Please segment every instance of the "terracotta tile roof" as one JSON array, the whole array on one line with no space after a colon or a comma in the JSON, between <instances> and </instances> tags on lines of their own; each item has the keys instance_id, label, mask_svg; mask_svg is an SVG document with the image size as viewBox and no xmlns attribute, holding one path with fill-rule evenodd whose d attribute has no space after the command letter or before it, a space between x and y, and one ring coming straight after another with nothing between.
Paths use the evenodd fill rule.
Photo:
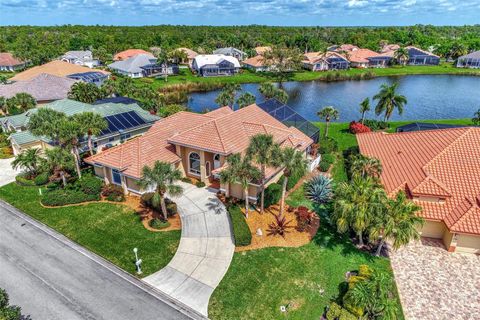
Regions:
<instances>
[{"instance_id":1,"label":"terracotta tile roof","mask_svg":"<svg viewBox=\"0 0 480 320\"><path fill-rule=\"evenodd\" d=\"M359 49L359 48L354 50L348 51L347 57L349 61L357 63L367 63L369 62L368 58L376 57L381 55L376 52L373 51L368 49Z\"/></svg>"},{"instance_id":2,"label":"terracotta tile roof","mask_svg":"<svg viewBox=\"0 0 480 320\"><path fill-rule=\"evenodd\" d=\"M180 50L186 53L187 54L187 58L190 59L194 59L198 54L198 53L188 48L179 48L175 50Z\"/></svg>"},{"instance_id":3,"label":"terracotta tile roof","mask_svg":"<svg viewBox=\"0 0 480 320\"><path fill-rule=\"evenodd\" d=\"M141 137L137 138L88 158L87 163L98 164L122 170L124 174L135 178L140 178L142 168L146 165L151 165L157 160L173 163L180 160L175 151L175 144L191 147L215 153L228 154L245 151L249 143L250 137L259 133L271 133L277 142L284 146L288 145L303 150L313 143L311 139L296 128L289 128L255 105L251 105L234 112L224 107L206 114L199 114L188 112L180 112L169 117L157 121L147 133Z\"/></svg>"},{"instance_id":4,"label":"terracotta tile roof","mask_svg":"<svg viewBox=\"0 0 480 320\"><path fill-rule=\"evenodd\" d=\"M480 189L480 176L477 171L480 166L480 128L467 127L459 128L390 134L380 133L368 133L356 135L362 154L380 159L383 167L381 179L387 193L391 196L400 190L406 190L423 209L422 216L428 219L444 221L447 227L454 232L480 234L480 213L479 209ZM438 199L442 201L436 202L431 199Z\"/></svg>"},{"instance_id":5,"label":"terracotta tile roof","mask_svg":"<svg viewBox=\"0 0 480 320\"><path fill-rule=\"evenodd\" d=\"M304 58L303 63L309 63L313 64L331 57L338 57L343 59L347 59L343 55L337 52L329 51L325 52L310 52L304 53Z\"/></svg>"},{"instance_id":6,"label":"terracotta tile roof","mask_svg":"<svg viewBox=\"0 0 480 320\"><path fill-rule=\"evenodd\" d=\"M263 55L265 52L270 51L273 49L269 46L257 46L259 47L255 47L254 49L257 55Z\"/></svg>"},{"instance_id":7,"label":"terracotta tile roof","mask_svg":"<svg viewBox=\"0 0 480 320\"><path fill-rule=\"evenodd\" d=\"M154 57L152 53L146 51L141 49L128 49L124 51L122 51L114 55L113 60L116 61L125 60L131 57L135 56L139 54L146 54L151 56Z\"/></svg>"},{"instance_id":8,"label":"terracotta tile roof","mask_svg":"<svg viewBox=\"0 0 480 320\"><path fill-rule=\"evenodd\" d=\"M43 73L52 75L60 77L65 77L72 74L79 73L83 73L88 72L97 71L104 74L110 74L110 72L98 69L93 69L86 67L69 63L64 61L55 60L39 66L33 67L17 74L9 80L16 81L25 81L30 80L34 78Z\"/></svg>"},{"instance_id":9,"label":"terracotta tile roof","mask_svg":"<svg viewBox=\"0 0 480 320\"><path fill-rule=\"evenodd\" d=\"M0 52L0 66L8 66L10 67L24 64L24 62L14 57L11 53L5 52Z\"/></svg>"},{"instance_id":10,"label":"terracotta tile roof","mask_svg":"<svg viewBox=\"0 0 480 320\"><path fill-rule=\"evenodd\" d=\"M256 55L256 56L249 58L243 61L242 63L245 64L255 67L261 67L265 66L265 60L263 56L261 55Z\"/></svg>"}]
</instances>

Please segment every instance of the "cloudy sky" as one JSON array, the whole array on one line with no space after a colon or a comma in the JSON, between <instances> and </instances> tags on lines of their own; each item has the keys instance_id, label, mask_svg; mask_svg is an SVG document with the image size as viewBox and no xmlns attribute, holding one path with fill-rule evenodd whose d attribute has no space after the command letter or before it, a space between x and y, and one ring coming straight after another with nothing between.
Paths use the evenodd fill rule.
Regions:
<instances>
[{"instance_id":1,"label":"cloudy sky","mask_svg":"<svg viewBox=\"0 0 480 320\"><path fill-rule=\"evenodd\" d=\"M261 1L247 0L47 0L0 0L0 25L14 25L23 24L40 25L73 24L130 25L173 24L200 25L233 25L238 24L293 25L348 26L365 25L400 25L423 24L448 25L480 24L480 0L265 0Z\"/></svg>"}]
</instances>

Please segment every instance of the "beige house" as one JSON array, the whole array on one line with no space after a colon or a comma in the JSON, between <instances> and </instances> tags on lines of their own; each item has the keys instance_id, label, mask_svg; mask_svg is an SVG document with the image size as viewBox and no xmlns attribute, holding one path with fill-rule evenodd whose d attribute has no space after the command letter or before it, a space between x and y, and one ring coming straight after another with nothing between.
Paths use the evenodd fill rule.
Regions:
<instances>
[{"instance_id":1,"label":"beige house","mask_svg":"<svg viewBox=\"0 0 480 320\"><path fill-rule=\"evenodd\" d=\"M382 164L383 169L381 180L389 196L394 196L399 190L404 190L410 199L422 207L421 216L427 221L421 231L423 237L441 239L448 251L480 253L480 176L478 172L480 165L480 128L472 127L385 134L381 132L358 134L357 138L361 153L366 156L378 158Z\"/></svg>"},{"instance_id":2,"label":"beige house","mask_svg":"<svg viewBox=\"0 0 480 320\"><path fill-rule=\"evenodd\" d=\"M137 181L141 178L143 166L151 166L157 161L167 162L180 169L184 176L191 177L203 182L232 196L243 199L243 193L239 185L220 185L218 173L223 167L228 156L235 153L244 152L247 148L251 137L260 133L273 135L275 141L283 147L290 146L304 153L307 158L313 140L298 129L286 126L254 104L233 112L229 107L223 107L205 114L200 114L188 112L180 112L169 117L157 121L144 136L137 138L88 158L86 162L94 166L96 174L105 179L106 183L121 185L126 193L140 194L148 190L143 190L137 185ZM269 168L267 172L268 184L277 181L281 175L281 169L275 169ZM260 189L258 185L251 183L249 192L251 201L255 202Z\"/></svg>"}]
</instances>

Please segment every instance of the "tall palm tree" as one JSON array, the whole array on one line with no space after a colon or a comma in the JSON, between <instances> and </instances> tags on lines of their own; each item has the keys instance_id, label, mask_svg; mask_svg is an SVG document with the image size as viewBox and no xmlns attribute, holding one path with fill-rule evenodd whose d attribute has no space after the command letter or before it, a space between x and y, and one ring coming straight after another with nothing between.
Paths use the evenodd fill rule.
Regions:
<instances>
[{"instance_id":1,"label":"tall palm tree","mask_svg":"<svg viewBox=\"0 0 480 320\"><path fill-rule=\"evenodd\" d=\"M69 172L75 170L75 160L72 154L66 150L59 147L49 149L45 150L45 155L44 166L53 176L62 181L63 186L66 187L67 183L67 177L69 176Z\"/></svg>"},{"instance_id":2,"label":"tall palm tree","mask_svg":"<svg viewBox=\"0 0 480 320\"><path fill-rule=\"evenodd\" d=\"M339 111L335 109L335 108L331 106L326 106L328 107L325 107L317 113L318 117L322 120L325 120L326 123L325 132L324 136L327 137L328 135L328 131L331 119L332 120L337 120L339 117Z\"/></svg>"},{"instance_id":3,"label":"tall palm tree","mask_svg":"<svg viewBox=\"0 0 480 320\"><path fill-rule=\"evenodd\" d=\"M456 60L461 56L465 55L468 53L468 49L463 43L455 42L451 47L448 54L452 59Z\"/></svg>"},{"instance_id":4,"label":"tall palm tree","mask_svg":"<svg viewBox=\"0 0 480 320\"><path fill-rule=\"evenodd\" d=\"M58 131L57 129L62 122L66 121L67 116L63 113L49 108L39 108L37 112L32 114L29 119L28 126L29 131L33 134L37 136L47 136L56 143L58 143Z\"/></svg>"},{"instance_id":5,"label":"tall palm tree","mask_svg":"<svg viewBox=\"0 0 480 320\"><path fill-rule=\"evenodd\" d=\"M384 121L387 121L392 115L394 110L397 109L399 114L403 114L404 107L407 103L407 98L403 95L397 94L398 84L399 83L395 83L390 86L386 84L382 84L379 92L373 98L374 100L378 100L377 104L375 108L375 112L377 116L384 113Z\"/></svg>"},{"instance_id":6,"label":"tall palm tree","mask_svg":"<svg viewBox=\"0 0 480 320\"><path fill-rule=\"evenodd\" d=\"M279 166L283 168L283 176L284 178L282 188L282 192L280 206L280 215L282 215L284 211L285 198L288 180L293 174L298 173L303 176L305 174L307 166L307 161L302 153L290 147L286 147L280 151L278 155L279 161Z\"/></svg>"},{"instance_id":7,"label":"tall palm tree","mask_svg":"<svg viewBox=\"0 0 480 320\"><path fill-rule=\"evenodd\" d=\"M101 89L92 83L81 82L77 82L72 85L68 94L68 98L81 102L86 103L93 103L98 100L102 98L104 94Z\"/></svg>"},{"instance_id":8,"label":"tall palm tree","mask_svg":"<svg viewBox=\"0 0 480 320\"><path fill-rule=\"evenodd\" d=\"M338 231L342 233L346 232L351 228L358 236L360 246L364 246L363 237L364 233L371 227L375 216L382 213L383 209L383 205L386 196L384 191L375 179L369 177L363 178L356 176L349 182L343 182L337 187L335 196L336 200L334 204L334 209L332 217L336 223Z\"/></svg>"},{"instance_id":9,"label":"tall palm tree","mask_svg":"<svg viewBox=\"0 0 480 320\"><path fill-rule=\"evenodd\" d=\"M169 58L169 56L165 50L160 50L157 55L156 57L157 59L156 63L161 66L163 66L166 68L168 68ZM165 81L166 82L168 82L168 71L164 73Z\"/></svg>"},{"instance_id":10,"label":"tall palm tree","mask_svg":"<svg viewBox=\"0 0 480 320\"><path fill-rule=\"evenodd\" d=\"M268 82L264 82L263 84L262 82L259 88L260 93L264 96L267 100L272 98L275 97L276 91L278 90L272 83Z\"/></svg>"},{"instance_id":11,"label":"tall palm tree","mask_svg":"<svg viewBox=\"0 0 480 320\"><path fill-rule=\"evenodd\" d=\"M237 100L236 102L240 109L241 108L242 108L250 105L255 103L256 101L256 97L252 94L248 92L244 92Z\"/></svg>"},{"instance_id":12,"label":"tall palm tree","mask_svg":"<svg viewBox=\"0 0 480 320\"><path fill-rule=\"evenodd\" d=\"M360 111L362 115L361 118L361 123L364 124L365 116L366 112L371 111L370 100L367 96L360 104Z\"/></svg>"},{"instance_id":13,"label":"tall palm tree","mask_svg":"<svg viewBox=\"0 0 480 320\"><path fill-rule=\"evenodd\" d=\"M218 95L215 100L215 103L221 107L226 106L230 106L228 107L233 108L233 105L235 101L235 97L231 92L222 90Z\"/></svg>"},{"instance_id":14,"label":"tall palm tree","mask_svg":"<svg viewBox=\"0 0 480 320\"><path fill-rule=\"evenodd\" d=\"M246 219L249 215L249 192L248 190L251 183L261 178L261 173L259 169L251 163L251 159L247 156L242 157L240 153L237 153L230 156L226 159L227 165L225 169L221 171L220 175L220 179L222 183L228 183L226 184L236 183L240 184L244 193L245 203L245 209Z\"/></svg>"},{"instance_id":15,"label":"tall palm tree","mask_svg":"<svg viewBox=\"0 0 480 320\"><path fill-rule=\"evenodd\" d=\"M394 54L394 58L397 63L402 65L406 65L409 59L409 54L408 49L407 49L404 47L400 47L400 48L396 50Z\"/></svg>"},{"instance_id":16,"label":"tall palm tree","mask_svg":"<svg viewBox=\"0 0 480 320\"><path fill-rule=\"evenodd\" d=\"M364 178L369 176L376 179L379 179L382 172L382 166L380 160L376 158L371 157L367 157L360 154L352 157L351 162L350 170L352 176L359 176Z\"/></svg>"},{"instance_id":17,"label":"tall palm tree","mask_svg":"<svg viewBox=\"0 0 480 320\"><path fill-rule=\"evenodd\" d=\"M81 173L80 164L81 160L80 156L79 151L80 140L86 133L80 123L71 120L71 118L67 118L66 120L60 123L57 129L59 142L61 146L70 150L75 159L75 167L78 178L81 178Z\"/></svg>"},{"instance_id":18,"label":"tall palm tree","mask_svg":"<svg viewBox=\"0 0 480 320\"><path fill-rule=\"evenodd\" d=\"M28 149L21 153L17 155L11 164L13 169L25 169L28 175L35 175L38 171L39 166L41 158L40 153L40 149L32 148L33 149Z\"/></svg>"},{"instance_id":19,"label":"tall palm tree","mask_svg":"<svg viewBox=\"0 0 480 320\"><path fill-rule=\"evenodd\" d=\"M139 185L144 188L155 187L155 193L152 199L152 202L154 206L160 205L165 221L169 220L165 201L165 195L167 192L172 196L180 196L183 192L183 188L175 183L183 177L180 171L167 162L155 161L152 167L144 166L142 170L142 176L139 181Z\"/></svg>"},{"instance_id":20,"label":"tall palm tree","mask_svg":"<svg viewBox=\"0 0 480 320\"><path fill-rule=\"evenodd\" d=\"M250 141L249 145L247 149L247 156L251 158L254 162L260 166L261 174L261 208L260 213L264 213L264 195L266 179L266 171L267 167L279 167L278 157L275 156L278 154L279 145L274 142L272 135L266 134L259 134L252 137Z\"/></svg>"},{"instance_id":21,"label":"tall palm tree","mask_svg":"<svg viewBox=\"0 0 480 320\"><path fill-rule=\"evenodd\" d=\"M92 136L101 134L100 133L107 128L108 128L108 124L106 120L99 114L91 112L85 112L77 114L72 116L72 120L79 123L83 131L87 133L88 145L89 151L92 156L94 153L93 151Z\"/></svg>"},{"instance_id":22,"label":"tall palm tree","mask_svg":"<svg viewBox=\"0 0 480 320\"><path fill-rule=\"evenodd\" d=\"M421 238L418 230L424 223L424 219L418 215L421 208L408 199L404 191L399 191L394 199L387 199L384 212L376 217L376 221L369 234L370 239L373 240L380 239L375 255L379 256L386 240L391 240L394 249L397 249L404 245L408 244L412 240Z\"/></svg>"},{"instance_id":23,"label":"tall palm tree","mask_svg":"<svg viewBox=\"0 0 480 320\"><path fill-rule=\"evenodd\" d=\"M37 103L34 97L27 93L21 92L14 95L17 107L24 112L35 107Z\"/></svg>"},{"instance_id":24,"label":"tall palm tree","mask_svg":"<svg viewBox=\"0 0 480 320\"><path fill-rule=\"evenodd\" d=\"M287 92L283 89L278 88L275 92L274 97L272 97L279 101L285 104L286 104L289 98L289 96Z\"/></svg>"},{"instance_id":25,"label":"tall palm tree","mask_svg":"<svg viewBox=\"0 0 480 320\"><path fill-rule=\"evenodd\" d=\"M0 110L3 115L7 115L8 113L7 103L7 99L5 97L1 96L0 97Z\"/></svg>"}]
</instances>

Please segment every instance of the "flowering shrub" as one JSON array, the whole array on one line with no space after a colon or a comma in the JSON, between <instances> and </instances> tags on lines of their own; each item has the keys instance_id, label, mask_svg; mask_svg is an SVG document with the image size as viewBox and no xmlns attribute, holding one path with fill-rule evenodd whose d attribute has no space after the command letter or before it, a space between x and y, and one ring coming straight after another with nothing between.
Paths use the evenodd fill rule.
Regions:
<instances>
[{"instance_id":1,"label":"flowering shrub","mask_svg":"<svg viewBox=\"0 0 480 320\"><path fill-rule=\"evenodd\" d=\"M360 133L371 132L372 130L368 127L359 122L352 121L349 125L349 132L355 134Z\"/></svg>"}]
</instances>

